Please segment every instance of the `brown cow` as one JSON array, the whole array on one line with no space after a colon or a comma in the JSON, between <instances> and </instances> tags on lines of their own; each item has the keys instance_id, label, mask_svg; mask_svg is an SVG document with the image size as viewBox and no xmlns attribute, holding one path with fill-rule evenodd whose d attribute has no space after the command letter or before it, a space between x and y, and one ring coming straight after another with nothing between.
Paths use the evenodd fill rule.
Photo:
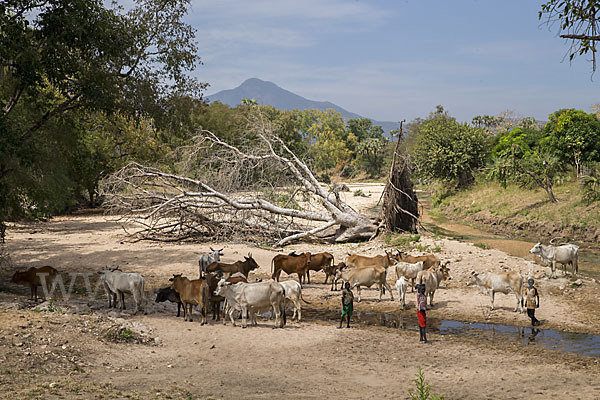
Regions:
<instances>
[{"instance_id":1,"label":"brown cow","mask_svg":"<svg viewBox=\"0 0 600 400\"><path fill-rule=\"evenodd\" d=\"M15 272L11 278L11 282L23 285L30 286L31 298L37 300L37 287L41 285L45 295L49 292L50 286L58 275L58 271L54 268L50 266L44 266L38 268L32 267L23 272Z\"/></svg>"},{"instance_id":2,"label":"brown cow","mask_svg":"<svg viewBox=\"0 0 600 400\"><path fill-rule=\"evenodd\" d=\"M386 255L379 255L372 257L365 256L353 254L349 255L347 259L346 264L349 268L362 267L375 266L379 266L384 268L387 270L396 260L396 259L392 252L385 251Z\"/></svg>"},{"instance_id":3,"label":"brown cow","mask_svg":"<svg viewBox=\"0 0 600 400\"><path fill-rule=\"evenodd\" d=\"M200 306L202 316L201 325L203 325L207 322L207 318L210 296L207 281L203 278L194 280L190 280L180 274L175 274L168 280L172 283L171 288L175 290L179 295L184 307L184 320L192 322L192 312L193 306L198 305Z\"/></svg>"},{"instance_id":4,"label":"brown cow","mask_svg":"<svg viewBox=\"0 0 600 400\"><path fill-rule=\"evenodd\" d=\"M279 278L282 270L286 272L289 275L294 273L298 274L298 280L300 284L310 265L311 252L306 252L299 255L284 255L280 254L275 256L272 260L272 279L279 281Z\"/></svg>"},{"instance_id":5,"label":"brown cow","mask_svg":"<svg viewBox=\"0 0 600 400\"><path fill-rule=\"evenodd\" d=\"M226 282L233 284L240 283L238 282L248 283L248 281L246 277L242 274L241 273L237 273L230 276L226 279Z\"/></svg>"},{"instance_id":6,"label":"brown cow","mask_svg":"<svg viewBox=\"0 0 600 400\"><path fill-rule=\"evenodd\" d=\"M423 270L429 269L432 267L436 267L440 265L440 260L436 255L430 254L419 256L413 256L409 254L404 252L398 251L395 257L398 262L404 262L414 264L420 261L423 261Z\"/></svg>"},{"instance_id":7,"label":"brown cow","mask_svg":"<svg viewBox=\"0 0 600 400\"><path fill-rule=\"evenodd\" d=\"M336 275L337 271L340 271L346 268L346 264L343 262L341 262L336 265L332 264L331 266L326 267L323 269L326 275L325 283L327 283L328 278L331 277L331 289L329 290L336 290L337 292L337 282Z\"/></svg>"},{"instance_id":8,"label":"brown cow","mask_svg":"<svg viewBox=\"0 0 600 400\"><path fill-rule=\"evenodd\" d=\"M218 316L221 304L225 299L221 296L215 295L214 292L217 288L218 282L222 279L222 274L217 272L218 273L209 273L205 275L205 276L209 291L209 304L211 307L213 315L212 319L218 321L219 317Z\"/></svg>"},{"instance_id":9,"label":"brown cow","mask_svg":"<svg viewBox=\"0 0 600 400\"><path fill-rule=\"evenodd\" d=\"M334 261L334 256L326 251L321 253L311 254L309 267L306 273L307 283L310 284L310 270L317 272L323 269L329 268L333 265ZM297 255L294 252L289 255ZM327 283L327 275L326 277L325 284Z\"/></svg>"},{"instance_id":10,"label":"brown cow","mask_svg":"<svg viewBox=\"0 0 600 400\"><path fill-rule=\"evenodd\" d=\"M249 276L249 272L260 267L253 258L251 253L249 253L248 257L244 256L245 261L236 261L235 263L231 263L213 262L207 266L207 272L212 272L221 271L225 273L234 274L238 272L242 274L247 277Z\"/></svg>"},{"instance_id":11,"label":"brown cow","mask_svg":"<svg viewBox=\"0 0 600 400\"><path fill-rule=\"evenodd\" d=\"M225 301L224 297L215 294L219 282L222 278L222 271L218 271L215 273L209 273L206 275L207 285L208 283L210 298L209 296L210 303L212 310L213 315L213 319L218 321L219 317L218 317L221 306L221 302ZM226 281L232 284L240 283L238 282L248 283L247 279L243 274L239 273L235 273L227 278Z\"/></svg>"}]
</instances>

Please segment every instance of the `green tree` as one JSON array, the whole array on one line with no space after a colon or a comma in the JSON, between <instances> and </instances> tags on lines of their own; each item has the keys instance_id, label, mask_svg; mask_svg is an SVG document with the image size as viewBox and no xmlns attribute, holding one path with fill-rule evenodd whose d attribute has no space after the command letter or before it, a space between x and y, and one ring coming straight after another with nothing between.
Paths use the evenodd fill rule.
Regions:
<instances>
[{"instance_id":1,"label":"green tree","mask_svg":"<svg viewBox=\"0 0 600 400\"><path fill-rule=\"evenodd\" d=\"M300 125L300 130L312 144L309 151L308 156L314 160L314 167L316 171L323 171L329 169L341 169L345 163L347 163L352 153L348 147L348 137L345 127L344 120L338 111L331 109L324 111L314 109L299 111Z\"/></svg>"},{"instance_id":2,"label":"green tree","mask_svg":"<svg viewBox=\"0 0 600 400\"><path fill-rule=\"evenodd\" d=\"M577 55L582 55L591 53L593 68L594 73L596 69L596 42L600 41L599 17L600 7L600 1L596 0L551 0L541 5L541 9L539 12L539 19L542 20L550 27L559 24L558 30L560 37L571 41L571 46L569 50L569 60L571 61Z\"/></svg>"},{"instance_id":3,"label":"green tree","mask_svg":"<svg viewBox=\"0 0 600 400\"><path fill-rule=\"evenodd\" d=\"M412 159L418 173L424 178L431 178L449 182L453 181L457 183L458 187L465 187L473 181L473 174L475 170L484 166L491 149L491 144L487 134L482 128L472 127L465 123L460 123L446 113L440 106L436 112L431 114L427 119L421 121L420 125L412 128L416 130L415 144L412 150Z\"/></svg>"},{"instance_id":4,"label":"green tree","mask_svg":"<svg viewBox=\"0 0 600 400\"><path fill-rule=\"evenodd\" d=\"M510 180L524 185L535 184L545 190L551 202L557 202L553 189L554 181L564 170L564 164L556 157L552 148L548 145L549 139L543 132L533 129L526 129L517 127L499 137L493 151L494 164L488 177L499 180L504 186Z\"/></svg>"},{"instance_id":5,"label":"green tree","mask_svg":"<svg viewBox=\"0 0 600 400\"><path fill-rule=\"evenodd\" d=\"M384 161L384 154L389 141L383 136L384 132L382 127L374 124L369 118L361 118L359 119L350 119L347 121L346 136L346 145L349 150L353 165L356 169L364 171L371 177L375 177L381 174Z\"/></svg>"},{"instance_id":6,"label":"green tree","mask_svg":"<svg viewBox=\"0 0 600 400\"><path fill-rule=\"evenodd\" d=\"M544 132L549 138L549 145L555 150L557 155L561 160L570 164L576 167L577 176L580 177L582 169L582 163L587 163L595 161L600 161L600 121L595 114L588 114L580 110L570 109L562 109L550 115L549 121L544 128Z\"/></svg>"},{"instance_id":7,"label":"green tree","mask_svg":"<svg viewBox=\"0 0 600 400\"><path fill-rule=\"evenodd\" d=\"M187 75L199 62L193 41L194 33L191 27L181 21L190 3L186 0L138 0L129 12L117 7L107 8L102 0L53 0L38 2L27 0L7 0L0 3L0 185L0 220L20 214L27 209L42 213L54 213L72 200L74 187L69 155L70 149L76 149L79 161L85 157L86 140L80 119L90 112L102 111L108 115L118 110L139 118L163 114L168 101L178 94L185 93L197 99L204 85Z\"/></svg>"}]
</instances>

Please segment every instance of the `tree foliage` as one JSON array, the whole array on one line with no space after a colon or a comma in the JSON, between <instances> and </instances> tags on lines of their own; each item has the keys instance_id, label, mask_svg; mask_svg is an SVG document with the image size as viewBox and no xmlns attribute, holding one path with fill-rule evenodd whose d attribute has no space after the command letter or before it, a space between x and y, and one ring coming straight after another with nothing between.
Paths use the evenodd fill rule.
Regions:
<instances>
[{"instance_id":1,"label":"tree foliage","mask_svg":"<svg viewBox=\"0 0 600 400\"><path fill-rule=\"evenodd\" d=\"M417 171L422 177L438 179L449 182L453 181L460 187L464 187L473 181L473 175L476 170L484 166L490 151L490 141L486 133L482 128L472 127L465 123L460 123L450 116L440 106L437 111L421 122L416 129L416 143L413 149L412 157Z\"/></svg>"},{"instance_id":2,"label":"tree foliage","mask_svg":"<svg viewBox=\"0 0 600 400\"><path fill-rule=\"evenodd\" d=\"M168 115L174 100L183 93L191 97L199 98L204 85L187 75L199 62L193 38L195 33L182 19L190 2L186 0L138 0L128 12L116 6L108 7L100 0L53 0L38 2L27 0L7 0L0 3L0 176L0 220L32 211L43 215L63 209L76 198L81 187L87 187L108 167L115 148L134 138L127 130L136 131L151 118L160 122L160 115ZM95 118L120 120L117 112L134 117L126 120L127 129L117 129L105 137L105 129L89 130Z\"/></svg>"},{"instance_id":3,"label":"tree foliage","mask_svg":"<svg viewBox=\"0 0 600 400\"><path fill-rule=\"evenodd\" d=\"M544 132L549 141L548 144L555 151L557 156L564 162L576 167L577 175L580 176L582 164L600 160L600 121L595 114L588 114L580 110L570 109L563 109L550 114L549 121L544 128Z\"/></svg>"},{"instance_id":4,"label":"tree foliage","mask_svg":"<svg viewBox=\"0 0 600 400\"><path fill-rule=\"evenodd\" d=\"M599 21L600 1L594 0L551 0L541 5L541 9L539 12L539 19L542 20L550 27L557 25L560 36L571 41L571 46L569 52L569 60L571 61L576 55L592 54L592 59L593 71L596 71L596 44L600 39Z\"/></svg>"},{"instance_id":5,"label":"tree foliage","mask_svg":"<svg viewBox=\"0 0 600 400\"><path fill-rule=\"evenodd\" d=\"M529 185L533 184L542 188L546 191L550 201L557 202L553 190L554 181L564 170L564 165L556 155L549 143L549 138L543 132L533 129L526 129L518 127L499 136L493 151L494 163L488 176L499 181L504 185L509 181L517 182L523 185Z\"/></svg>"}]
</instances>

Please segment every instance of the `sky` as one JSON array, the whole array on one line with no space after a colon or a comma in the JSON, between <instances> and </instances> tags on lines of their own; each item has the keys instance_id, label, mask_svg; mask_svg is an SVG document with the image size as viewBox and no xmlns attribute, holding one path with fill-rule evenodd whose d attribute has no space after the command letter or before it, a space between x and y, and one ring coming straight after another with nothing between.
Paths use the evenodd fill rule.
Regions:
<instances>
[{"instance_id":1,"label":"sky","mask_svg":"<svg viewBox=\"0 0 600 400\"><path fill-rule=\"evenodd\" d=\"M542 1L533 0L193 0L187 20L197 31L198 52L203 62L193 73L200 81L210 83L206 95L237 87L247 78L257 78L272 82L285 89L312 100L333 102L349 111L377 120L395 121L426 117L439 104L459 121L471 121L475 115L495 115L508 110L519 116L545 121L552 112L562 108L575 108L590 112L592 105L600 103L600 71L593 76L590 56L577 57L569 64L568 56L569 44L537 18Z\"/></svg>"}]
</instances>

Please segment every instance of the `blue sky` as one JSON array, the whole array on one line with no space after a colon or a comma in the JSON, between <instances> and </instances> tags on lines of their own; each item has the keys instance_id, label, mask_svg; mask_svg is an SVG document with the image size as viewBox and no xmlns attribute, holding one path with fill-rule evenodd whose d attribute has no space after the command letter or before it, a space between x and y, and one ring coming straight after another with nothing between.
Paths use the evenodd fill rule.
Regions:
<instances>
[{"instance_id":1,"label":"blue sky","mask_svg":"<svg viewBox=\"0 0 600 400\"><path fill-rule=\"evenodd\" d=\"M577 57L571 64L565 56L570 46L553 31L539 23L538 12L543 1L529 0L371 0L194 0L186 21L196 28L199 53L204 63L193 73L201 80L210 84L207 94L236 87L251 76L271 82L311 100L330 101L352 112L378 120L397 121L425 117L440 104L460 121L470 121L474 115L494 115L509 110L520 116L532 116L539 120L547 120L547 115L561 108L572 107L590 111L591 105L599 103L600 70L592 82L590 57Z\"/></svg>"}]
</instances>

